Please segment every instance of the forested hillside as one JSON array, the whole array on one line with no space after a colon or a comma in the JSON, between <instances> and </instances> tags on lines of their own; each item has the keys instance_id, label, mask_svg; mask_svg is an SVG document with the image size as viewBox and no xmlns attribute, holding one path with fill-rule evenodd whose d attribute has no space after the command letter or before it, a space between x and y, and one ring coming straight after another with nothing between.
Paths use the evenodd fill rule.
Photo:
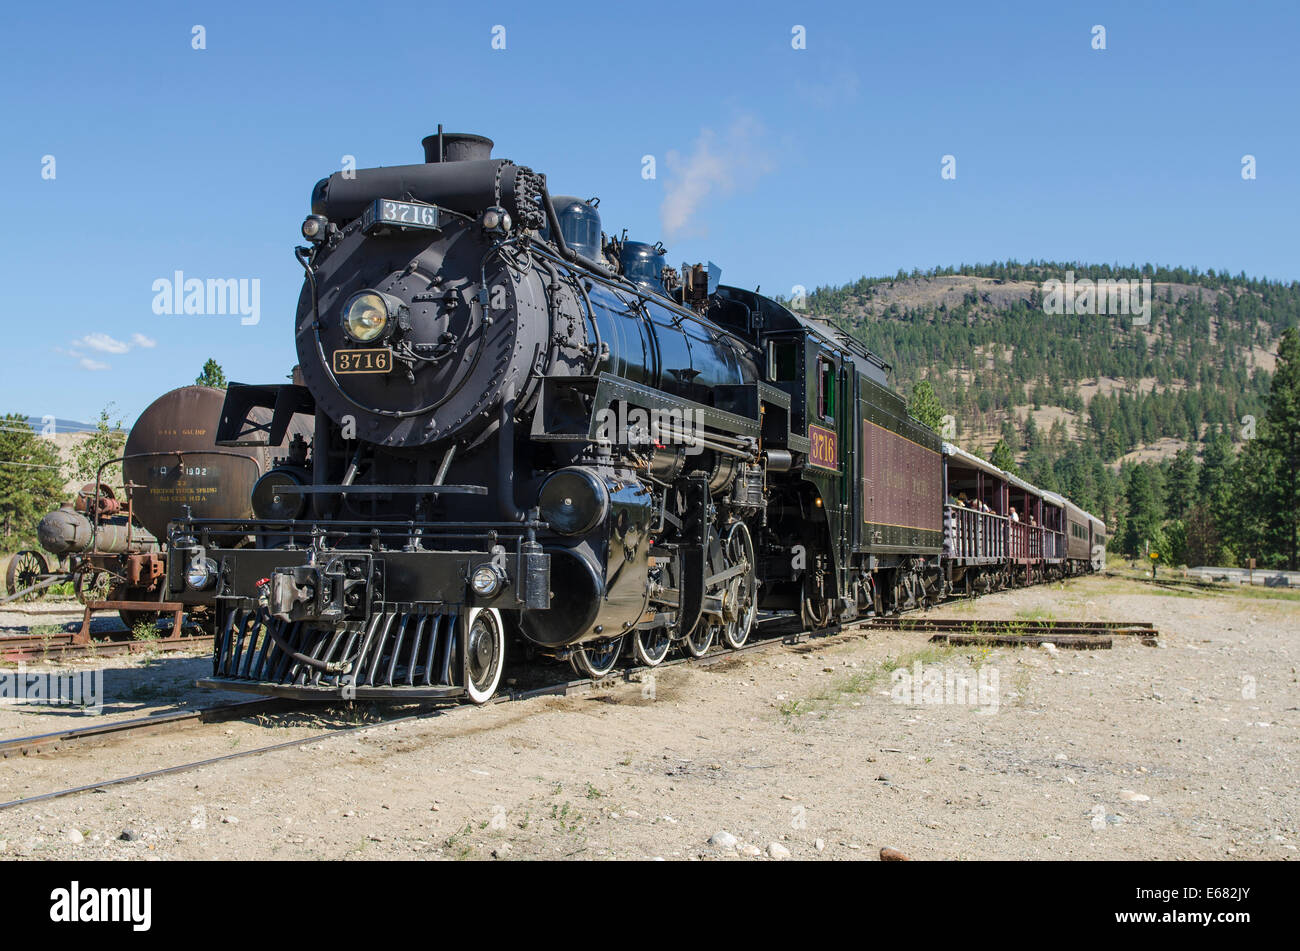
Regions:
<instances>
[{"instance_id":1,"label":"forested hillside","mask_svg":"<svg viewBox=\"0 0 1300 951\"><path fill-rule=\"evenodd\" d=\"M1211 515L1212 498L1229 490L1214 483L1235 480L1236 453L1256 435L1265 416L1282 332L1300 323L1300 286L1192 269L1029 262L905 272L812 291L801 309L845 328L893 365L894 385L911 397L924 380L955 425L948 430L958 443L1006 463L1037 484L1069 494L1114 526L1115 547L1122 551L1163 548L1173 562L1230 563L1250 557L1286 561L1285 552L1256 544L1229 526L1227 510ZM1149 313L1047 313L1044 308L1046 281L1074 279L1150 281ZM1185 541L1191 523L1194 543Z\"/></svg>"}]
</instances>

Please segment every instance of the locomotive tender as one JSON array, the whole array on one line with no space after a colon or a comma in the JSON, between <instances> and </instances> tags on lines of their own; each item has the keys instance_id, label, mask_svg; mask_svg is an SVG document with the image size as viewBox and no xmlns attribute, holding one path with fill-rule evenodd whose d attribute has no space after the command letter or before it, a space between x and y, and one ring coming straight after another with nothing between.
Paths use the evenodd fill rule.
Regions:
<instances>
[{"instance_id":1,"label":"locomotive tender","mask_svg":"<svg viewBox=\"0 0 1300 951\"><path fill-rule=\"evenodd\" d=\"M424 163L335 174L316 184L297 255L306 273L295 325L301 380L273 386L230 385L217 440L222 446L279 445L296 413L315 418L309 453L270 470L253 489L254 519L183 519L170 526L169 588L213 592L219 620L210 685L287 696L466 698L485 703L499 686L508 643L565 660L589 676L607 674L625 652L642 665L660 664L676 646L693 656L748 640L759 611L798 613L813 628L924 605L946 596L1089 570L1101 523L946 443L910 416L887 382L887 365L852 339L754 292L719 284L714 265L668 269L661 246L603 236L596 200L550 196L545 176L492 155L490 139L440 131L424 140ZM983 501L989 512L944 502L949 493ZM1014 499L1027 515L1021 523L1007 517Z\"/></svg>"}]
</instances>

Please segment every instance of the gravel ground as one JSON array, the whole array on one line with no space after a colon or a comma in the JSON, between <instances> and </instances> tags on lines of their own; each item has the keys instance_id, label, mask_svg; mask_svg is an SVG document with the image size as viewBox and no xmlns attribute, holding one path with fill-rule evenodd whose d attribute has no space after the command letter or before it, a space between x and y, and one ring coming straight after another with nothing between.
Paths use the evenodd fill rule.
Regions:
<instances>
[{"instance_id":1,"label":"gravel ground","mask_svg":"<svg viewBox=\"0 0 1300 951\"><path fill-rule=\"evenodd\" d=\"M393 724L170 777L0 812L0 858L242 859L455 858L873 859L887 846L918 859L1295 858L1300 840L1295 758L1300 708L1296 661L1300 599L1294 592L1169 590L1111 577L998 594L938 610L936 616L1152 620L1162 632L1158 649L1121 637L1110 651L954 648L927 644L924 634L874 631L766 650L706 667L672 668L649 680L564 698L542 698ZM295 717L217 725L73 753L3 761L4 799L320 732L349 719L310 711ZM206 669L205 657L114 661L107 711L118 717L195 702L188 682ZM76 714L0 707L0 736L86 722ZM968 675L986 688L971 704L932 686ZM932 688L909 698L902 690L918 670Z\"/></svg>"}]
</instances>

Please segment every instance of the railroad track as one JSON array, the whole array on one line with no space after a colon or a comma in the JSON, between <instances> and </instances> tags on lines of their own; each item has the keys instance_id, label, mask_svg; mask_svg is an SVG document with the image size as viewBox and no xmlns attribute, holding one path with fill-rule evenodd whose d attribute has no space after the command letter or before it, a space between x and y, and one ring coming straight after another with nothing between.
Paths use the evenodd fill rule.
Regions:
<instances>
[{"instance_id":1,"label":"railroad track","mask_svg":"<svg viewBox=\"0 0 1300 951\"><path fill-rule=\"evenodd\" d=\"M0 759L63 751L76 747L101 744L129 734L154 735L193 723L215 722L272 710L287 704L273 697L271 700L250 700L109 722L83 728L78 728L0 741Z\"/></svg>"},{"instance_id":2,"label":"railroad track","mask_svg":"<svg viewBox=\"0 0 1300 951\"><path fill-rule=\"evenodd\" d=\"M59 632L47 635L8 637L0 638L0 660L9 662L49 658L68 659L92 658L125 654L198 650L211 651L213 642L211 634L146 640L93 640L88 643L77 643L75 632Z\"/></svg>"},{"instance_id":3,"label":"railroad track","mask_svg":"<svg viewBox=\"0 0 1300 951\"><path fill-rule=\"evenodd\" d=\"M130 736L149 735L194 724L229 719L264 712L271 708L293 708L302 702L276 698L265 698L187 711L138 718L84 728L0 741L0 753L7 757L50 753L120 740ZM490 703L507 703L547 696L567 696L624 682L637 682L647 673L686 664L708 666L742 654L795 643L814 637L831 637L862 626L861 622L814 631L792 630L788 617L761 620L755 632L760 636L741 647L718 650L700 658L680 657L651 668L626 668L601 679L583 678L506 691ZM471 704L424 704L420 711L245 750L238 751L0 803L0 811L111 787L182 773L225 762L298 747L356 733L377 727L461 713L475 709Z\"/></svg>"},{"instance_id":4,"label":"railroad track","mask_svg":"<svg viewBox=\"0 0 1300 951\"><path fill-rule=\"evenodd\" d=\"M742 647L715 650L700 658L678 657L653 667L626 667L601 678L582 678L505 691L490 703L508 703L548 696L567 696L614 685L638 682L660 670L685 665L705 667L742 655L800 643L815 638L831 638L866 629L889 629L933 633L931 640L945 640L951 643L992 643L1019 646L1050 641L1061 647L1096 646L1101 638L1109 648L1111 636L1140 636L1144 643L1154 643L1158 632L1147 622L1084 622L896 617L863 619L814 631L803 630L787 616L759 620L754 637ZM0 752L7 756L46 753L184 726L263 712L274 705L293 706L295 702L277 697L254 700L37 736L0 742ZM100 789L182 773L225 762L290 749L358 733L376 727L464 713L476 708L472 705L442 703L396 717L335 729L322 733L0 803L0 811Z\"/></svg>"}]
</instances>

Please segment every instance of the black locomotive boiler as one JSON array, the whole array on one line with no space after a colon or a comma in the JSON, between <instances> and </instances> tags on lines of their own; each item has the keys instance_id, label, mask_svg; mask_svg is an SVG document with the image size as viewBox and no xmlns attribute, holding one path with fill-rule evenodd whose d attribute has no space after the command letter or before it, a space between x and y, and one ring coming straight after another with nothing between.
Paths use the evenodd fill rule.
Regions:
<instances>
[{"instance_id":1,"label":"black locomotive boiler","mask_svg":"<svg viewBox=\"0 0 1300 951\"><path fill-rule=\"evenodd\" d=\"M677 647L692 655L748 640L760 610L799 613L812 627L937 600L957 585L945 558L945 457L938 437L911 418L887 381L885 364L857 343L756 293L720 285L713 265L668 269L661 246L603 236L597 203L550 195L544 175L491 155L490 139L439 133L424 140L424 163L336 174L316 184L297 255L306 273L295 328L301 383L229 387L218 443L279 445L296 413L312 414L316 423L307 458L268 471L254 487L252 520L183 519L170 527L169 586L213 592L220 622L211 683L283 696L490 698L498 687L508 644L568 660L590 676L607 673L624 654L653 667ZM1015 579L971 563L970 570L993 585Z\"/></svg>"}]
</instances>

